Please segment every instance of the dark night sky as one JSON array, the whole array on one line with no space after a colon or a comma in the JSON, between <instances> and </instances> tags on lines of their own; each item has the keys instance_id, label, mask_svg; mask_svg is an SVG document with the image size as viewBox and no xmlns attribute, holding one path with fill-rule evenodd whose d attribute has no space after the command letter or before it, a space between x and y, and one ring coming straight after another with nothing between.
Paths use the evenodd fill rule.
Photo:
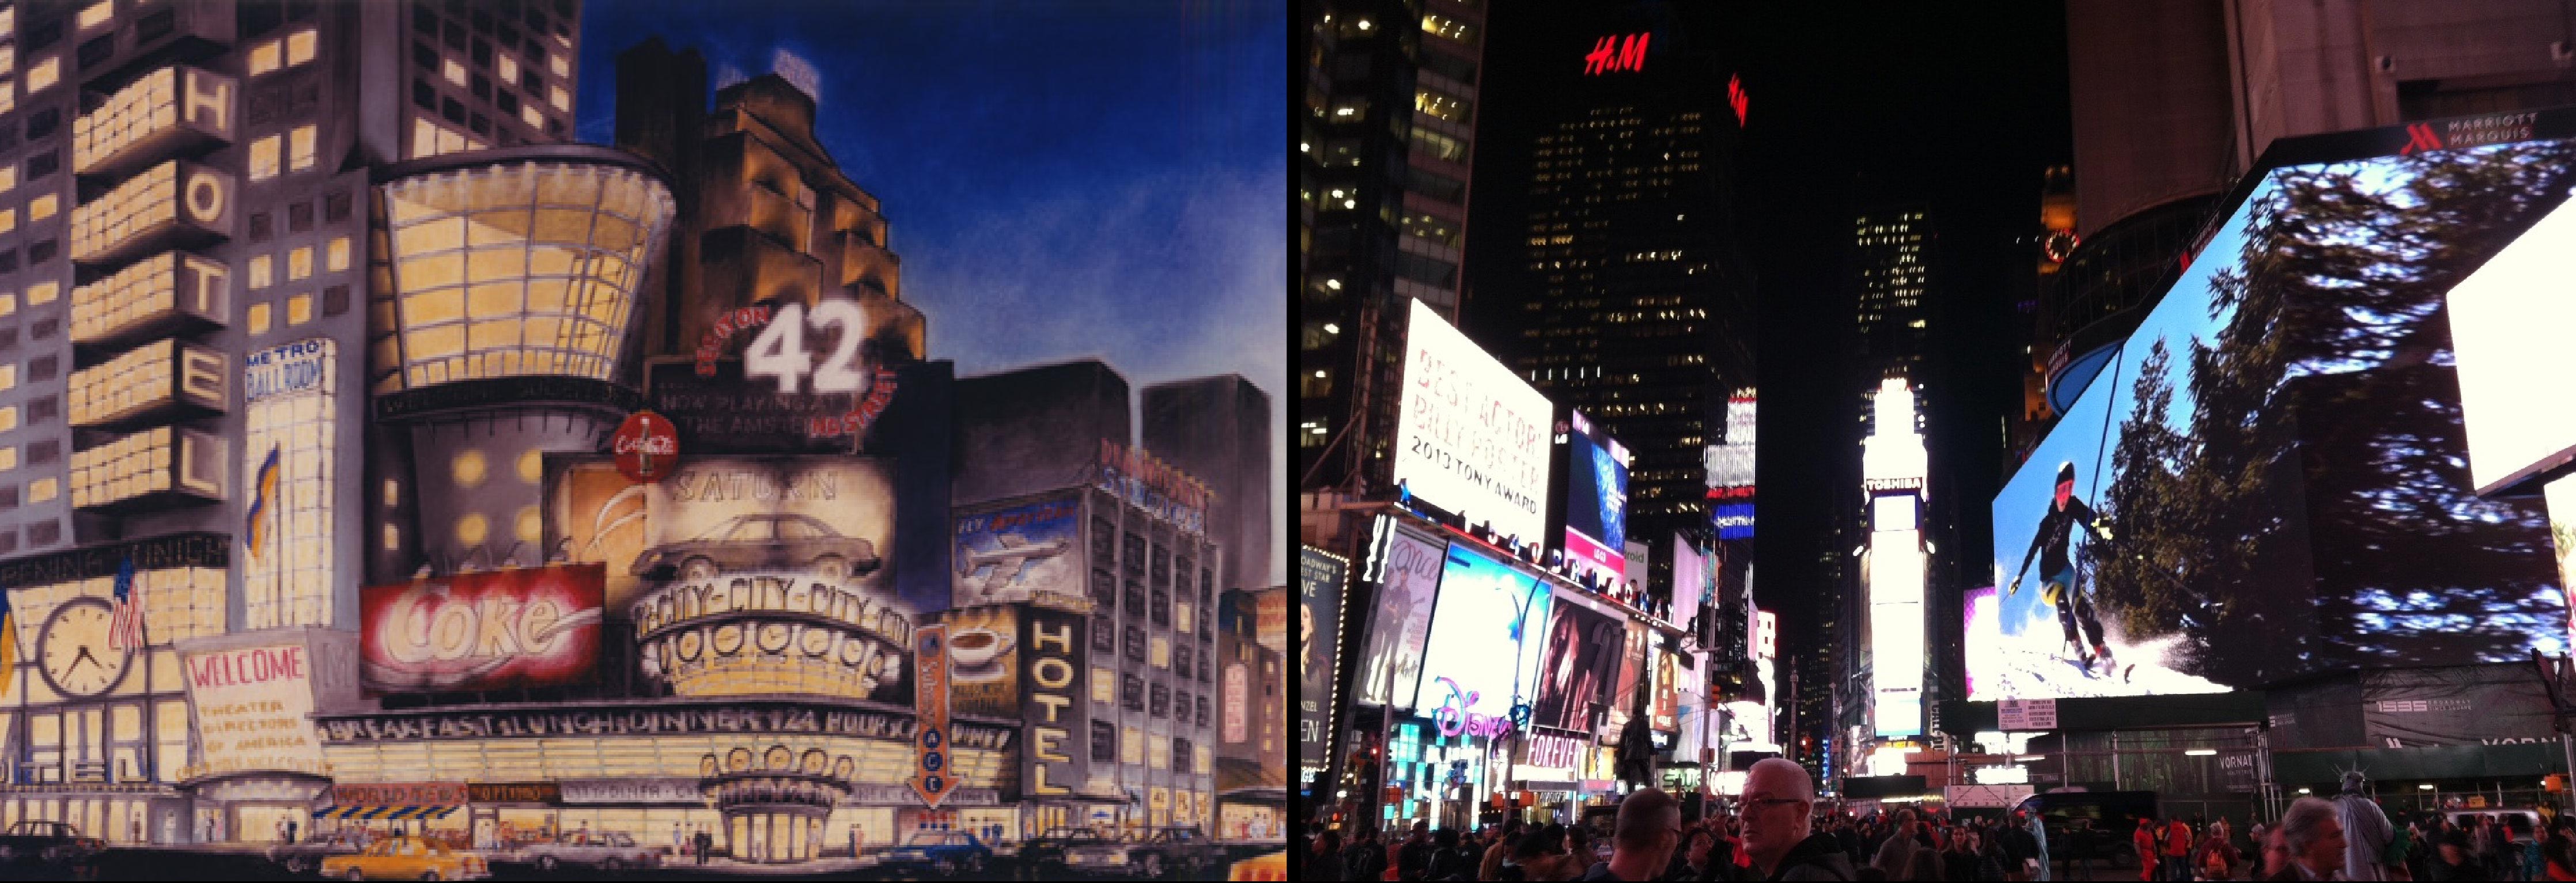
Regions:
<instances>
[{"instance_id":1,"label":"dark night sky","mask_svg":"<svg viewBox=\"0 0 2576 883\"><path fill-rule=\"evenodd\" d=\"M1226 2L1068 0L1039 6L990 2L763 0L675 3L664 0L584 0L576 114L579 140L603 144L613 139L615 56L652 35L705 55L710 83L768 73L778 49L799 55L818 73L817 135L847 175L881 200L902 265L902 297L925 312L931 358L954 359L960 376L1097 355L1123 373L1136 393L1152 383L1207 374L1240 373L1272 395L1274 426L1285 427L1285 164L1286 10L1279 0ZM1285 445L1273 450L1273 476L1285 484ZM1272 534L1285 543L1287 496ZM1285 555L1268 579L1284 583Z\"/></svg>"},{"instance_id":2,"label":"dark night sky","mask_svg":"<svg viewBox=\"0 0 2576 883\"><path fill-rule=\"evenodd\" d=\"M1988 503L1999 479L2003 443L1996 419L2017 405L2019 348L2030 318L2011 309L2033 273L2030 246L2013 242L2036 229L2041 172L2070 160L2064 14L2060 3L2019 1L1987 4L1872 4L1864 11L1840 4L1680 3L1669 10L1698 41L1724 45L1724 66L1741 73L1750 101L1738 181L1737 223L1756 272L1760 322L1760 519L1757 589L1762 605L1782 611L1790 636L1805 627L1823 578L1818 566L1830 497L1859 490L1829 485L1833 467L1826 452L1859 453L1834 442L1831 406L1847 384L1836 359L1852 322L1850 294L1840 276L1852 211L1875 202L1926 200L1938 234L1932 264L1936 358L1963 398L1933 416L1935 462L1949 458L1967 560L1983 561ZM1578 4L1497 3L1491 7L1468 264L1471 293L1479 272L1507 261L1520 231L1516 200L1497 192L1526 177L1528 144L1537 121L1509 96L1534 94L1580 60L1541 45L1593 29Z\"/></svg>"}]
</instances>

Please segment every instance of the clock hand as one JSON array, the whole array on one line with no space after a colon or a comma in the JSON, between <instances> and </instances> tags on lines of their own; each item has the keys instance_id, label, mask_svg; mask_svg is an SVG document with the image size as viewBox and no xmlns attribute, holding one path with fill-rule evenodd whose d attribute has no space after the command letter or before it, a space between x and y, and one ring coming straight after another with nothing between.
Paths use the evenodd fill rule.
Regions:
<instances>
[{"instance_id":1,"label":"clock hand","mask_svg":"<svg viewBox=\"0 0 2576 883\"><path fill-rule=\"evenodd\" d=\"M79 653L74 662L75 668L83 659L104 670L104 665L96 660L86 645L82 645L79 649ZM66 674L69 674L68 668Z\"/></svg>"}]
</instances>

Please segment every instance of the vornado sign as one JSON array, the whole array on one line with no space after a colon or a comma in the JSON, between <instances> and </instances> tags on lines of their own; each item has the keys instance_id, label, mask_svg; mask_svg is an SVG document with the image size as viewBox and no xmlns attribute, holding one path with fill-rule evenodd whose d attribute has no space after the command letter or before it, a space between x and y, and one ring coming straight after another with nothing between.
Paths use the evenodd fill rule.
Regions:
<instances>
[{"instance_id":1,"label":"vornado sign","mask_svg":"<svg viewBox=\"0 0 2576 883\"><path fill-rule=\"evenodd\" d=\"M1026 695L1023 709L1028 728L1022 781L1024 794L1031 799L1070 795L1088 779L1089 752L1076 747L1075 734L1088 735L1089 704L1079 693L1080 674L1086 670L1085 616L1034 603L1026 611L1021 657Z\"/></svg>"},{"instance_id":2,"label":"vornado sign","mask_svg":"<svg viewBox=\"0 0 2576 883\"><path fill-rule=\"evenodd\" d=\"M1525 541L1538 541L1545 526L1544 504L1549 479L1551 407L1547 399L1417 300L1412 303L1392 477L1424 501Z\"/></svg>"}]
</instances>

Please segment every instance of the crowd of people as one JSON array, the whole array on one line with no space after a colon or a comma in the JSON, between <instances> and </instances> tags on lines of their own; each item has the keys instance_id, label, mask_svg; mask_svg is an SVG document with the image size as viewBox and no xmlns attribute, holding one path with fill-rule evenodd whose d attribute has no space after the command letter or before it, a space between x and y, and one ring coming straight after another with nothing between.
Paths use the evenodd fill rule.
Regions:
<instances>
[{"instance_id":1,"label":"crowd of people","mask_svg":"<svg viewBox=\"0 0 2576 883\"><path fill-rule=\"evenodd\" d=\"M1637 790L1621 800L1612 830L1602 835L1578 825L1507 822L1470 832L1421 824L1382 835L1364 826L1348 833L1309 826L1300 841L1301 879L1324 881L1715 881L1894 880L2001 881L2124 879L2132 866L2141 881L2269 880L2576 881L2576 819L2533 811L2405 815L2391 821L2373 800L2353 792L2334 801L2302 796L2270 825L2188 817L2126 819L2127 844L2112 829L2059 822L2055 831L2025 813L1964 819L1908 809L1857 817L1843 813L1817 814L1813 785L1804 769L1783 759L1756 763L1733 810L1685 821L1679 802L1656 788Z\"/></svg>"}]
</instances>

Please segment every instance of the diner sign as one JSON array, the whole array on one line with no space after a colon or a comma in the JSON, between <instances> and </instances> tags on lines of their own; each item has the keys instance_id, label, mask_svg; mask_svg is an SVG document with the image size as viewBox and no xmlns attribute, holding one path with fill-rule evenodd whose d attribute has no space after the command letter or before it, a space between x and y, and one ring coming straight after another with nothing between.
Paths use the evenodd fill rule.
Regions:
<instances>
[{"instance_id":1,"label":"diner sign","mask_svg":"<svg viewBox=\"0 0 2576 883\"><path fill-rule=\"evenodd\" d=\"M325 744L334 745L396 740L441 740L515 737L695 735L701 734L822 735L910 742L915 738L915 719L908 715L878 712L790 707L723 706L694 708L533 709L490 712L466 710L420 714L380 714L330 717L319 721ZM1014 730L955 722L948 738L961 749L1004 750L1012 747Z\"/></svg>"},{"instance_id":2,"label":"diner sign","mask_svg":"<svg viewBox=\"0 0 2576 883\"><path fill-rule=\"evenodd\" d=\"M704 805L707 801L697 778L632 778L628 779L585 779L565 780L559 783L561 801L567 805L623 804L673 805Z\"/></svg>"}]
</instances>

